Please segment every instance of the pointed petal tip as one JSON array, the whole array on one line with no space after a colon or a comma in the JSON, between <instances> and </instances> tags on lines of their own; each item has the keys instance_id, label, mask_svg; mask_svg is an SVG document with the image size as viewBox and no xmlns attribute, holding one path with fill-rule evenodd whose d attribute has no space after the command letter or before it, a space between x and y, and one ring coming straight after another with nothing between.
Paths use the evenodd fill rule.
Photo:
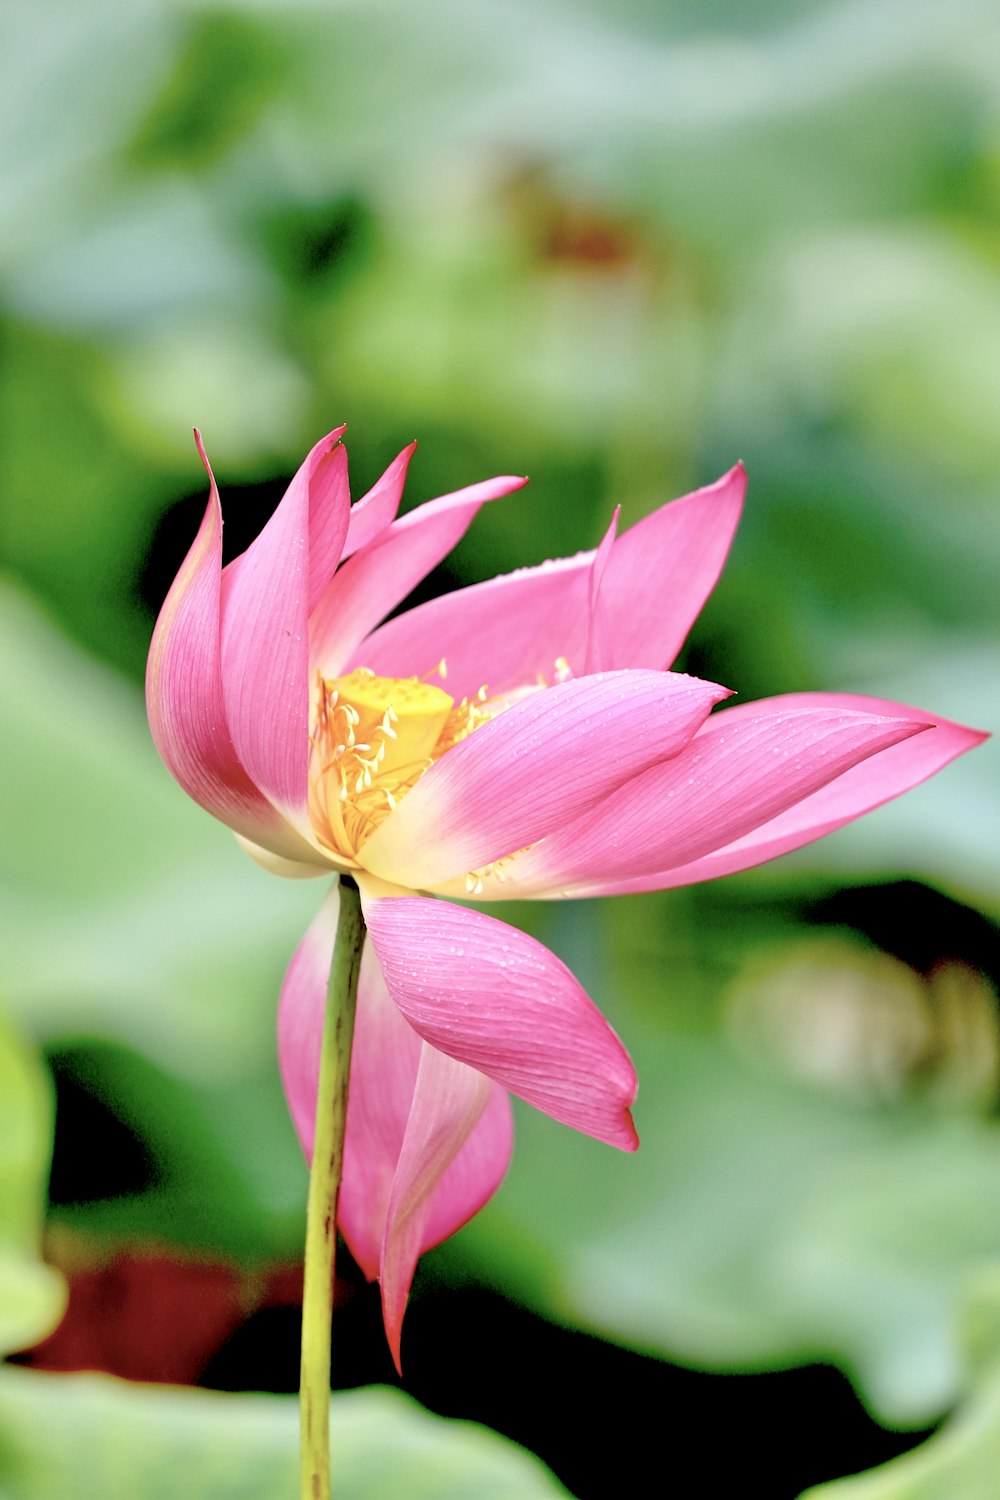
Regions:
<instances>
[{"instance_id":1,"label":"pointed petal tip","mask_svg":"<svg viewBox=\"0 0 1000 1500\"><path fill-rule=\"evenodd\" d=\"M396 1372L401 1378L402 1374L401 1359L401 1339L403 1322L409 1298L409 1286L400 1294L400 1289L391 1274L385 1275L379 1274L381 1308L386 1339Z\"/></svg>"},{"instance_id":2,"label":"pointed petal tip","mask_svg":"<svg viewBox=\"0 0 1000 1500\"><path fill-rule=\"evenodd\" d=\"M482 912L421 896L368 900L363 904L369 932L387 987L403 1016L431 1048L477 1071L573 1129L623 1149L635 1149L635 1136L629 1112L638 1088L635 1069L620 1039L564 964L539 942Z\"/></svg>"},{"instance_id":3,"label":"pointed petal tip","mask_svg":"<svg viewBox=\"0 0 1000 1500\"><path fill-rule=\"evenodd\" d=\"M196 425L193 429L193 434L196 448L207 473L210 479L214 482L214 478L203 440L202 433Z\"/></svg>"},{"instance_id":4,"label":"pointed petal tip","mask_svg":"<svg viewBox=\"0 0 1000 1500\"><path fill-rule=\"evenodd\" d=\"M622 1123L622 1138L614 1143L622 1150L630 1153L638 1150L640 1141L630 1109L624 1111Z\"/></svg>"},{"instance_id":5,"label":"pointed petal tip","mask_svg":"<svg viewBox=\"0 0 1000 1500\"><path fill-rule=\"evenodd\" d=\"M397 1374L402 1378L401 1351L402 1316L396 1317L393 1312L387 1305L384 1294L382 1304L383 1318L387 1343Z\"/></svg>"},{"instance_id":6,"label":"pointed petal tip","mask_svg":"<svg viewBox=\"0 0 1000 1500\"><path fill-rule=\"evenodd\" d=\"M621 505L619 504L614 507L611 519L606 529L600 545L598 549L605 544L609 546L613 542L617 535L617 530L621 513Z\"/></svg>"},{"instance_id":7,"label":"pointed petal tip","mask_svg":"<svg viewBox=\"0 0 1000 1500\"><path fill-rule=\"evenodd\" d=\"M745 494L748 482L748 474L743 461L739 459L726 473L722 475L713 488L724 489L732 488L738 492L741 500Z\"/></svg>"}]
</instances>

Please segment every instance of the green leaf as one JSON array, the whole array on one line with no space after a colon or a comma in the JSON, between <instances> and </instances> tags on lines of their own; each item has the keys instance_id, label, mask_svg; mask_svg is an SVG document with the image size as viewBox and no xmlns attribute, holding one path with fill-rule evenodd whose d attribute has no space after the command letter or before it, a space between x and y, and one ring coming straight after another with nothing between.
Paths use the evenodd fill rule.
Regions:
<instances>
[{"instance_id":1,"label":"green leaf","mask_svg":"<svg viewBox=\"0 0 1000 1500\"><path fill-rule=\"evenodd\" d=\"M273 1017L282 970L321 898L321 883L276 880L243 857L227 830L191 802L165 772L149 737L140 697L135 690L69 644L19 590L0 590L0 726L7 771L0 784L0 810L6 834L0 856L0 887L4 895L0 947L9 1002L43 1036L95 1030L150 1052L184 1078L232 1079L274 1055Z\"/></svg>"},{"instance_id":2,"label":"green leaf","mask_svg":"<svg viewBox=\"0 0 1000 1500\"><path fill-rule=\"evenodd\" d=\"M283 970L323 893L320 882L281 882L258 869L241 854L226 830L189 801L164 771L149 738L138 693L62 639L24 595L10 588L0 591L0 723L7 773L0 781L0 816L6 833L0 853L0 953L6 1002L35 1038L80 1052L79 1079L138 1135L164 1172L160 1185L143 1200L93 1205L94 1227L157 1233L238 1253L282 1253L298 1248L304 1177L301 1154L281 1096L276 1067L275 1014ZM88 1212L81 1207L72 1216L82 1227Z\"/></svg>"},{"instance_id":3,"label":"green leaf","mask_svg":"<svg viewBox=\"0 0 1000 1500\"><path fill-rule=\"evenodd\" d=\"M519 1114L516 1163L500 1195L464 1232L462 1247L490 1278L512 1281L518 1295L543 1313L698 1367L753 1370L823 1360L844 1367L873 1411L898 1426L925 1426L957 1398L962 1378L953 1311L967 1281L991 1261L1000 1242L1000 1127L988 1120L919 1103L860 1104L744 1062L721 1040L658 1033L634 1019L615 1018L637 1061L642 1086L635 1114L642 1148L631 1160L562 1129L527 1108Z\"/></svg>"},{"instance_id":4,"label":"green leaf","mask_svg":"<svg viewBox=\"0 0 1000 1500\"><path fill-rule=\"evenodd\" d=\"M272 25L269 30L237 14L209 14L189 19L174 68L149 106L128 152L133 166L140 170L197 170L209 166L248 133L271 102L284 76L280 28Z\"/></svg>"},{"instance_id":5,"label":"green leaf","mask_svg":"<svg viewBox=\"0 0 1000 1500\"><path fill-rule=\"evenodd\" d=\"M35 1054L0 1016L0 1353L18 1351L45 1336L60 1318L65 1302L65 1290L61 1277L37 1259L52 1132L52 1091Z\"/></svg>"},{"instance_id":6,"label":"green leaf","mask_svg":"<svg viewBox=\"0 0 1000 1500\"><path fill-rule=\"evenodd\" d=\"M286 1500L297 1491L297 1401L279 1397L228 1395L175 1388L142 1387L99 1376L55 1376L10 1369L0 1372L0 1491L7 1500L150 1500ZM331 1408L331 1459L337 1500L461 1500L539 1500L567 1493L531 1454L482 1428L432 1416L403 1394L382 1387L334 1396Z\"/></svg>"},{"instance_id":7,"label":"green leaf","mask_svg":"<svg viewBox=\"0 0 1000 1500\"><path fill-rule=\"evenodd\" d=\"M954 1416L931 1439L909 1453L875 1470L808 1490L801 1500L995 1500L1000 1462L1000 1263L993 1263L971 1281L959 1315L972 1389Z\"/></svg>"}]
</instances>

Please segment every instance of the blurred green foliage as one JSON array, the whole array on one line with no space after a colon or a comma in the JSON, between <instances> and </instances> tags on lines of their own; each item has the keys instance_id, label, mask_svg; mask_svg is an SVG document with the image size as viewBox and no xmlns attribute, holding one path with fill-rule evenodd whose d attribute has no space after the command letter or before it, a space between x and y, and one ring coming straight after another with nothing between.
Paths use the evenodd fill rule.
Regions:
<instances>
[{"instance_id":1,"label":"blurred green foliage","mask_svg":"<svg viewBox=\"0 0 1000 1500\"><path fill-rule=\"evenodd\" d=\"M138 1492L152 1500L182 1500L194 1494L207 1500L284 1500L296 1490L298 1403L289 1398L215 1393L136 1385L93 1375L56 1376L18 1370L0 1370L0 1485L7 1500L124 1500ZM346 1500L387 1500L404 1493L413 1500L464 1500L471 1494L490 1500L549 1500L567 1493L536 1459L498 1436L470 1423L449 1423L426 1412L400 1392L373 1388L333 1396L331 1411L331 1461L338 1494Z\"/></svg>"},{"instance_id":2,"label":"blurred green foliage","mask_svg":"<svg viewBox=\"0 0 1000 1500\"><path fill-rule=\"evenodd\" d=\"M46 1335L62 1315L66 1294L61 1278L38 1259L51 1140L52 1116L50 1088L39 1061L5 1020L0 1023L0 1354L17 1350Z\"/></svg>"},{"instance_id":3,"label":"blurred green foliage","mask_svg":"<svg viewBox=\"0 0 1000 1500\"><path fill-rule=\"evenodd\" d=\"M148 743L138 691L159 580L145 566L158 526L176 502L204 491L189 429L203 431L224 493L289 476L310 442L346 419L356 494L412 436L420 439L411 492L417 499L498 471L532 474L532 484L484 512L448 564L456 583L592 545L620 502L624 524L743 457L752 482L736 548L682 662L750 697L809 687L875 692L989 727L997 669L998 13L986 0L800 3L53 1L6 10L0 56L0 513L10 586L0 596L1 1000L135 1134L156 1164L155 1182L128 1198L61 1205L74 1226L102 1236L165 1237L244 1258L294 1253L301 1234L304 1174L273 1064L273 1009L284 963L321 895L255 871L170 782ZM524 1112L509 1184L486 1213L437 1258L441 1274L477 1272L549 1313L653 1350L716 1368L828 1359L841 1363L887 1420L918 1425L940 1415L964 1386L958 1309L1000 1254L995 1083L968 1061L993 1056L995 1002L961 984L956 1002L977 1045L968 1054L946 1037L941 989L920 1001L937 1025L937 1060L922 1073L907 1060L914 1001L903 967L878 973L876 1015L853 1008L853 967L818 949L805 977L798 961L809 899L843 879L913 875L995 915L1000 899L996 747L778 867L697 891L592 907L510 911L572 963L630 1044L642 1081L642 1150L633 1162ZM964 1424L894 1474L996 1441L988 1376ZM808 1057L791 1049L788 1014L745 998L797 982L818 1042ZM943 1493L874 1479L842 1493L891 1500ZM834 978L834 1031L823 1031L817 964ZM839 1072L819 1077L816 1058L859 1036ZM987 1500L976 1458L973 1479L947 1496Z\"/></svg>"},{"instance_id":4,"label":"blurred green foliage","mask_svg":"<svg viewBox=\"0 0 1000 1500\"><path fill-rule=\"evenodd\" d=\"M138 1492L152 1499L196 1495L212 1500L275 1500L295 1487L298 1404L289 1398L220 1395L142 1386L95 1375L60 1376L7 1367L0 1371L0 1493L8 1500L91 1500L121 1500ZM472 1492L489 1500L554 1496L567 1493L535 1459L480 1427L433 1418L401 1393L374 1389L333 1397L331 1453L339 1494L359 1500L381 1500L405 1490L407 1496L461 1500ZM65 1299L61 1279L37 1259L37 1243L51 1128L51 1108L42 1068L32 1049L6 1024L0 1032L0 1186L0 1348L13 1351L47 1334L60 1319Z\"/></svg>"}]
</instances>

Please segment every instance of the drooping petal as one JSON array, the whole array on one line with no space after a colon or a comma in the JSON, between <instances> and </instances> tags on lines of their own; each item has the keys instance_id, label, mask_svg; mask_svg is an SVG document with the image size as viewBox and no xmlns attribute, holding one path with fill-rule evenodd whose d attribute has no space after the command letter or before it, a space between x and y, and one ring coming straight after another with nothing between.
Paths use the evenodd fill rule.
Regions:
<instances>
[{"instance_id":1,"label":"drooping petal","mask_svg":"<svg viewBox=\"0 0 1000 1500\"><path fill-rule=\"evenodd\" d=\"M649 874L595 882L574 890L575 895L611 894L667 888L697 883L756 866L807 844L864 815L929 778L955 758L989 738L985 733L900 703L859 695L802 693L729 708L722 717L733 722L771 707L792 710L804 708L837 709L895 717L930 726L927 732L902 740L846 771L825 786L740 837L704 856Z\"/></svg>"},{"instance_id":2,"label":"drooping petal","mask_svg":"<svg viewBox=\"0 0 1000 1500\"><path fill-rule=\"evenodd\" d=\"M595 552L591 551L504 575L425 603L382 625L363 642L355 661L384 676L419 676L443 656L448 662L448 690L459 697L473 695L484 683L495 696L537 681L551 682L555 663L564 657L575 674L583 673L588 644L589 594ZM609 668L639 667L666 668L671 664L721 571L741 513L746 474L739 465L714 484L665 505L616 538L603 573L600 595Z\"/></svg>"},{"instance_id":3,"label":"drooping petal","mask_svg":"<svg viewBox=\"0 0 1000 1500\"><path fill-rule=\"evenodd\" d=\"M499 1187L509 1166L513 1145L514 1129L510 1098L505 1088L491 1082L487 1103L478 1122L433 1193L425 1226L421 1253L439 1244L470 1220L489 1200Z\"/></svg>"},{"instance_id":4,"label":"drooping petal","mask_svg":"<svg viewBox=\"0 0 1000 1500\"><path fill-rule=\"evenodd\" d=\"M473 485L418 507L380 532L347 561L333 579L310 618L311 660L331 676L344 668L357 644L404 598L459 541L482 504L523 487L526 479L505 476ZM424 666L420 676L432 669L439 656Z\"/></svg>"},{"instance_id":5,"label":"drooping petal","mask_svg":"<svg viewBox=\"0 0 1000 1500\"><path fill-rule=\"evenodd\" d=\"M639 876L689 862L741 837L807 797L860 762L928 729L925 723L845 709L834 703L798 708L781 701L714 714L678 756L639 775L583 818L574 820L519 857L507 873L505 896L571 894L578 887Z\"/></svg>"},{"instance_id":6,"label":"drooping petal","mask_svg":"<svg viewBox=\"0 0 1000 1500\"><path fill-rule=\"evenodd\" d=\"M362 958L350 1086L343 1177L338 1218L341 1229L356 1260L370 1280L380 1274L390 1199L402 1150L412 1128L427 1129L427 1100L414 1117L412 1108L422 1052L426 1046L404 1019L389 996L372 944L367 942ZM452 1234L473 1216L496 1191L509 1163L512 1144L512 1123L509 1103L503 1090L487 1083L487 1105L451 1161L444 1161L431 1188L417 1249L418 1256ZM465 1082L470 1092L480 1089L478 1077Z\"/></svg>"},{"instance_id":7,"label":"drooping petal","mask_svg":"<svg viewBox=\"0 0 1000 1500\"><path fill-rule=\"evenodd\" d=\"M628 1151L638 1143L629 1111L638 1087L634 1070L624 1046L569 970L542 944L484 913L423 897L370 898L363 895L365 917L389 993L411 1026L434 1048L482 1072L548 1114L578 1130Z\"/></svg>"},{"instance_id":8,"label":"drooping petal","mask_svg":"<svg viewBox=\"0 0 1000 1500\"><path fill-rule=\"evenodd\" d=\"M404 1312L417 1261L423 1248L433 1193L476 1127L496 1086L486 1076L424 1043L422 1047L408 1120L389 1199L379 1271L384 1325L396 1367L400 1369L400 1335Z\"/></svg>"},{"instance_id":9,"label":"drooping petal","mask_svg":"<svg viewBox=\"0 0 1000 1500\"><path fill-rule=\"evenodd\" d=\"M602 583L601 599L607 615L611 652L609 666L667 668L674 661L722 570L740 517L747 479L740 463L716 482L665 505L632 526L615 542Z\"/></svg>"},{"instance_id":10,"label":"drooping petal","mask_svg":"<svg viewBox=\"0 0 1000 1500\"><path fill-rule=\"evenodd\" d=\"M290 1115L307 1157L311 1157L315 1133L315 1112L322 1031L326 994L339 915L339 882L335 880L323 903L292 956L283 980L278 1017L278 1055L283 1084Z\"/></svg>"},{"instance_id":11,"label":"drooping petal","mask_svg":"<svg viewBox=\"0 0 1000 1500\"><path fill-rule=\"evenodd\" d=\"M343 460L335 454L340 428L313 447L266 526L247 550L224 570L222 592L222 678L227 720L237 754L255 783L294 822L307 829L308 722L309 698L308 621L310 592L317 584L310 565L311 533L315 529L317 552L324 570L343 544L347 528L347 498ZM315 504L315 525L310 519Z\"/></svg>"},{"instance_id":12,"label":"drooping petal","mask_svg":"<svg viewBox=\"0 0 1000 1500\"><path fill-rule=\"evenodd\" d=\"M390 1195L407 1132L422 1050L427 1048L390 999L371 943L366 943L361 962L338 1223L356 1260L370 1280L379 1274ZM339 912L339 886L335 883L291 960L283 983L278 1029L280 1067L290 1112L307 1157L312 1155L320 1050L327 987ZM479 1120L430 1193L418 1253L422 1253L458 1229L482 1207L499 1185L509 1161L513 1133L508 1099L500 1087L488 1083L489 1098ZM418 1117L423 1130L428 1125L425 1105Z\"/></svg>"},{"instance_id":13,"label":"drooping petal","mask_svg":"<svg viewBox=\"0 0 1000 1500\"><path fill-rule=\"evenodd\" d=\"M713 707L729 690L685 675L642 671L605 673L566 682L524 698L475 731L436 762L363 846L359 857L367 870L388 881L423 889L491 863L553 832L569 818L579 816L632 776L683 748Z\"/></svg>"},{"instance_id":14,"label":"drooping petal","mask_svg":"<svg viewBox=\"0 0 1000 1500\"><path fill-rule=\"evenodd\" d=\"M257 787L241 763L229 731L223 693L220 635L220 599L222 568L222 521L218 490L198 433L195 440L209 477L210 489L208 504L198 534L168 594L155 627L147 665L146 692L149 722L156 747L172 775L195 801L234 830L274 852L292 859L309 855L309 847Z\"/></svg>"},{"instance_id":15,"label":"drooping petal","mask_svg":"<svg viewBox=\"0 0 1000 1500\"><path fill-rule=\"evenodd\" d=\"M341 555L345 559L372 541L395 519L401 499L410 461L416 448L416 442L412 442L397 456L368 492L351 507L347 536ZM311 603L311 608L318 602L318 598Z\"/></svg>"}]
</instances>

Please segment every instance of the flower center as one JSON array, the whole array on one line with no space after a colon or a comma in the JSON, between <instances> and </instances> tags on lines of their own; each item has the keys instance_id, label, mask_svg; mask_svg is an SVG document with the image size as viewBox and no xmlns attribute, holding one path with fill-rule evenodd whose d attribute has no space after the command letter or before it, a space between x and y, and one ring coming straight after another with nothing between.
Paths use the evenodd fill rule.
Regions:
<instances>
[{"instance_id":1,"label":"flower center","mask_svg":"<svg viewBox=\"0 0 1000 1500\"><path fill-rule=\"evenodd\" d=\"M362 846L399 801L439 757L492 716L484 706L487 690L482 687L473 701L463 698L459 704L441 689L419 678L383 678L364 667L345 676L328 680L318 673L309 785L310 812L316 836L338 859L355 866Z\"/></svg>"}]
</instances>

